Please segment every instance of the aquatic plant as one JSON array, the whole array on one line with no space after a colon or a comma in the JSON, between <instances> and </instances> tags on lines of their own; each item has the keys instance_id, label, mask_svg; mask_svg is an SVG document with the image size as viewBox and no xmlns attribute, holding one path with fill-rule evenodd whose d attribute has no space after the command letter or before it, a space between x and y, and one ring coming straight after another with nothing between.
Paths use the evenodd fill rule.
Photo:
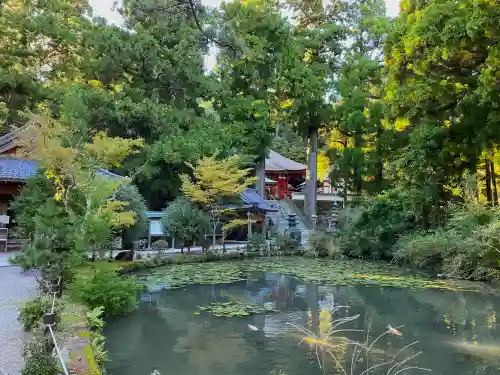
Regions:
<instances>
[{"instance_id":1,"label":"aquatic plant","mask_svg":"<svg viewBox=\"0 0 500 375\"><path fill-rule=\"evenodd\" d=\"M212 303L206 306L198 306L199 311L203 311L210 312L213 316L220 317L239 317L262 313L277 312L278 310L271 306L263 305L259 305L251 303L246 303L235 301L231 301L227 302L220 302ZM194 313L199 315L199 312Z\"/></svg>"},{"instance_id":2,"label":"aquatic plant","mask_svg":"<svg viewBox=\"0 0 500 375\"><path fill-rule=\"evenodd\" d=\"M423 272L410 274L401 267L379 263L357 261L357 260L330 261L314 259L287 259L274 261L260 259L246 263L245 271L262 271L296 276L306 282L312 282L346 286L362 284L403 288L426 288L460 291L478 291L478 284L451 280L440 280L432 279Z\"/></svg>"},{"instance_id":3,"label":"aquatic plant","mask_svg":"<svg viewBox=\"0 0 500 375\"><path fill-rule=\"evenodd\" d=\"M338 260L334 262L326 260L297 258L273 259L264 259L260 258L249 261L241 261L217 263L182 264L157 268L142 276L143 281L148 285L162 285L167 289L178 288L193 284L224 284L244 280L253 272L267 272L292 275L304 281L343 286L356 285L360 284L400 288L439 289L457 291L479 291L481 284L464 281L446 280L438 280L430 278L427 274L422 272L408 271L396 265L392 265L354 260Z\"/></svg>"},{"instance_id":4,"label":"aquatic plant","mask_svg":"<svg viewBox=\"0 0 500 375\"><path fill-rule=\"evenodd\" d=\"M342 306L338 305L333 307L330 312L324 310L319 313L318 335L307 328L290 323L287 324L297 329L303 336L299 344L307 343L314 349L318 364L321 369L325 368L324 355L319 354L325 354L332 358L337 368L345 375L364 375L375 369L386 368L385 375L395 375L411 369L430 372L432 370L422 367L409 365L409 362L419 356L423 352L419 351L414 354L407 356L402 355L409 349L420 342L416 341L403 347L388 361L370 364L369 355L376 350L374 345L383 337L404 326L400 326L393 329L389 328L372 340L370 338L371 321L367 329L362 330L349 328L343 328L344 324L357 320L359 315L348 316L336 319L333 319L334 314L342 309L348 309L348 306ZM347 364L343 366L337 357L336 350L348 346L353 346L351 357ZM365 334L362 341L353 340L347 337L343 336L347 332L361 332ZM342 342L344 345L335 345L334 342Z\"/></svg>"},{"instance_id":5,"label":"aquatic plant","mask_svg":"<svg viewBox=\"0 0 500 375\"><path fill-rule=\"evenodd\" d=\"M200 263L196 264L182 264L164 268L158 268L154 270L149 274L144 276L143 279L147 285L155 284L156 285L162 285L167 289L171 289L180 288L192 284L220 284L231 283L245 279L243 272L239 267L232 263Z\"/></svg>"}]
</instances>

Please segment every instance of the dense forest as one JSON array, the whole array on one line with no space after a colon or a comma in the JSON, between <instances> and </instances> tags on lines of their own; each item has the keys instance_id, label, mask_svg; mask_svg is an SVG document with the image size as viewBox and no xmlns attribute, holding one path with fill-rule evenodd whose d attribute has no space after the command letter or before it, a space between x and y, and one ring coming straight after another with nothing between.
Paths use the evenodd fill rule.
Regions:
<instances>
[{"instance_id":1,"label":"dense forest","mask_svg":"<svg viewBox=\"0 0 500 375\"><path fill-rule=\"evenodd\" d=\"M124 0L119 10L125 22L119 28L94 17L86 0L5 0L0 9L0 122L5 132L26 122L32 113L42 113L84 135L104 131L111 137L144 140L144 147L114 167L117 173L131 176L151 209L161 209L180 194L181 175L190 171L186 165L210 154L241 155L251 165L259 165L270 147L298 161L309 163L312 179L327 177L357 195L364 210L346 223L339 241L346 254L366 258L404 259L420 266L439 266L447 275L482 279L495 277L498 260L500 217L496 174L499 169L500 117L500 7L497 0L401 0L399 17L388 19L383 0L336 0L325 5L321 1L295 0L253 0L225 2L218 8L208 8L196 0ZM204 68L204 55L217 46L216 67L209 72Z\"/></svg>"}]
</instances>

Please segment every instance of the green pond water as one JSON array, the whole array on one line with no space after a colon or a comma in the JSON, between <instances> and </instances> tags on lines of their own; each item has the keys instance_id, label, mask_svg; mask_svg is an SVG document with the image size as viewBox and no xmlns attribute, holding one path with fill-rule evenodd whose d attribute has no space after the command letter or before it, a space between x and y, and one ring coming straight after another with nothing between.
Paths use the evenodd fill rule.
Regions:
<instances>
[{"instance_id":1,"label":"green pond water","mask_svg":"<svg viewBox=\"0 0 500 375\"><path fill-rule=\"evenodd\" d=\"M500 298L493 289L478 283L433 280L422 274L416 276L398 267L349 261L336 263L301 259L289 259L280 261L259 260L250 262L192 264L167 267L140 275L149 289L141 295L139 308L131 315L106 322L105 331L110 358L107 369L111 375L149 375L155 368L163 375L284 375L329 374L352 375L379 374L441 374L445 375L474 374L500 374L500 332L497 328L496 311L500 309ZM398 328L403 336L387 333L387 325Z\"/></svg>"}]
</instances>

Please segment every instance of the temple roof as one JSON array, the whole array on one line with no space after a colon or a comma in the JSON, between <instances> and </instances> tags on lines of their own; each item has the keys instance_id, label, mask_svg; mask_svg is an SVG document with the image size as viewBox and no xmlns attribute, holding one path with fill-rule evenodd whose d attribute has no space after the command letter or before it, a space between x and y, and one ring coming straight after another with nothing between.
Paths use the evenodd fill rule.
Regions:
<instances>
[{"instance_id":1,"label":"temple roof","mask_svg":"<svg viewBox=\"0 0 500 375\"><path fill-rule=\"evenodd\" d=\"M270 150L265 162L265 170L270 172L291 171L305 171L307 168L307 166L301 163L292 160L272 150Z\"/></svg>"},{"instance_id":2,"label":"temple roof","mask_svg":"<svg viewBox=\"0 0 500 375\"><path fill-rule=\"evenodd\" d=\"M36 160L28 160L6 157L7 158L0 157L0 181L6 181L25 182L28 178L33 177L36 173L38 168ZM98 170L97 174L115 179L124 177L106 170Z\"/></svg>"},{"instance_id":3,"label":"temple roof","mask_svg":"<svg viewBox=\"0 0 500 375\"><path fill-rule=\"evenodd\" d=\"M4 153L16 147L16 142L22 133L28 128L33 125L33 122L28 122L28 123L20 127L16 128L8 133L0 137L0 154Z\"/></svg>"}]
</instances>

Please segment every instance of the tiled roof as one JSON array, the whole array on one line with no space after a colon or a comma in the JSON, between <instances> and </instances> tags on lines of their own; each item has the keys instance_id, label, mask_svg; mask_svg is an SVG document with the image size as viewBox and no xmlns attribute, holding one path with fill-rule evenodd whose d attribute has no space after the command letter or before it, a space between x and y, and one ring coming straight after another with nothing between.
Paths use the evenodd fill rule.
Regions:
<instances>
[{"instance_id":1,"label":"tiled roof","mask_svg":"<svg viewBox=\"0 0 500 375\"><path fill-rule=\"evenodd\" d=\"M24 131L34 124L33 122L28 122L28 123L20 127L15 128L15 129L8 133L0 137L0 153L4 153L16 147L16 142L18 138L22 135Z\"/></svg>"},{"instance_id":2,"label":"tiled roof","mask_svg":"<svg viewBox=\"0 0 500 375\"><path fill-rule=\"evenodd\" d=\"M272 206L261 197L255 189L252 189L248 188L240 195L244 203L247 204L251 205L252 207L260 209L266 211L278 211L278 209Z\"/></svg>"},{"instance_id":3,"label":"tiled roof","mask_svg":"<svg viewBox=\"0 0 500 375\"><path fill-rule=\"evenodd\" d=\"M237 209L243 209L254 208L259 209L265 211L278 211L278 208L272 206L266 201L258 193L255 189L248 188L239 195L244 204L232 204L222 205L226 208Z\"/></svg>"},{"instance_id":4,"label":"tiled roof","mask_svg":"<svg viewBox=\"0 0 500 375\"><path fill-rule=\"evenodd\" d=\"M37 171L37 162L33 160L27 160L12 158L0 158L0 181L17 181L22 182L35 175ZM123 178L123 177L111 172L104 170L98 170L98 174L112 178Z\"/></svg>"},{"instance_id":5,"label":"tiled roof","mask_svg":"<svg viewBox=\"0 0 500 375\"><path fill-rule=\"evenodd\" d=\"M32 160L28 160L5 158L6 159L0 158L0 180L9 181L24 181L31 177L35 175L37 170L37 165L36 161Z\"/></svg>"},{"instance_id":6,"label":"tiled roof","mask_svg":"<svg viewBox=\"0 0 500 375\"><path fill-rule=\"evenodd\" d=\"M307 166L301 163L292 160L272 150L269 150L269 154L266 158L265 163L265 170L270 172L291 171L305 171L307 168Z\"/></svg>"}]
</instances>

